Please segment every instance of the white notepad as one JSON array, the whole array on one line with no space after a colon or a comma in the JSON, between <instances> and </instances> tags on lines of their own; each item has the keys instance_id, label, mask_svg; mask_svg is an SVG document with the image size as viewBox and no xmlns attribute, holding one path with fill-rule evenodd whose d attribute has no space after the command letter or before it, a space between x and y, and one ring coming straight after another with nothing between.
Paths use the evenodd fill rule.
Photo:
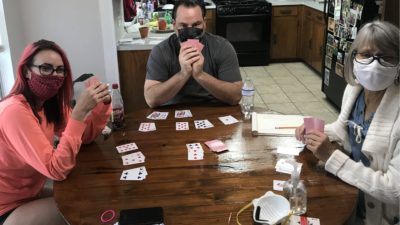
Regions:
<instances>
[{"instance_id":1,"label":"white notepad","mask_svg":"<svg viewBox=\"0 0 400 225\"><path fill-rule=\"evenodd\" d=\"M283 136L295 136L295 128L303 124L303 116L299 115L287 115L265 114L260 114L253 112L252 117L252 133L255 135L260 135Z\"/></svg>"}]
</instances>

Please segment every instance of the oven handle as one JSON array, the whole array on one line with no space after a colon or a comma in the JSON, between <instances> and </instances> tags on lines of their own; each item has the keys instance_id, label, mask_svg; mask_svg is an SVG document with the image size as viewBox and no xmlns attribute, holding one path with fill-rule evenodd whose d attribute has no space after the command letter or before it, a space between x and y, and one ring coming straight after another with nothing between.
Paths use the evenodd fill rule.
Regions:
<instances>
[{"instance_id":1,"label":"oven handle","mask_svg":"<svg viewBox=\"0 0 400 225\"><path fill-rule=\"evenodd\" d=\"M272 15L270 14L257 14L235 15L218 15L217 13L217 20L220 19L228 19L236 21L243 19L250 18L252 22L253 21L257 21L259 18L263 18L264 19Z\"/></svg>"}]
</instances>

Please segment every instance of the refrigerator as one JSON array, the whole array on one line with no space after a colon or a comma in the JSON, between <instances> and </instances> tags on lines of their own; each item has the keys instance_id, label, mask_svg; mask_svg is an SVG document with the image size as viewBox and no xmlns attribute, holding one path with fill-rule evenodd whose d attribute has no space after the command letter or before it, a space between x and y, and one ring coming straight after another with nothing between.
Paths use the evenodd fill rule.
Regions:
<instances>
[{"instance_id":1,"label":"refrigerator","mask_svg":"<svg viewBox=\"0 0 400 225\"><path fill-rule=\"evenodd\" d=\"M323 63L323 69L322 74L323 76L321 89L325 94L328 100L334 104L337 108L341 108L341 103L344 90L347 84L343 77L344 67L343 63L346 57L351 57L349 50L352 43L356 37L358 31L363 24L380 18L383 2L383 0L325 0L324 5L324 10L326 26L324 46L325 52Z\"/></svg>"}]
</instances>

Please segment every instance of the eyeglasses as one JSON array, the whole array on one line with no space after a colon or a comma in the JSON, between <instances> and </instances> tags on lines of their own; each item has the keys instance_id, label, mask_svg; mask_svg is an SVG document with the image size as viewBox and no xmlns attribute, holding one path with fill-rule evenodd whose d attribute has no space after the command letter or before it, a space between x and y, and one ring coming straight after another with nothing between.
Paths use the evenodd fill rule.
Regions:
<instances>
[{"instance_id":1,"label":"eyeglasses","mask_svg":"<svg viewBox=\"0 0 400 225\"><path fill-rule=\"evenodd\" d=\"M379 56L373 55L367 52L365 53L358 53L355 51L353 51L352 55L356 62L360 63L361 64L367 65L371 63L375 60L378 60L379 64L380 64L385 67L395 67L399 65L399 61L397 57L389 56Z\"/></svg>"},{"instance_id":2,"label":"eyeglasses","mask_svg":"<svg viewBox=\"0 0 400 225\"><path fill-rule=\"evenodd\" d=\"M66 72L66 68L65 70L64 66L59 66L55 68L53 68L53 66L49 64L45 63L46 64L38 65L31 65L31 67L35 67L38 68L41 75L46 75L44 76L52 75L55 71L57 75L62 75L64 76Z\"/></svg>"}]
</instances>

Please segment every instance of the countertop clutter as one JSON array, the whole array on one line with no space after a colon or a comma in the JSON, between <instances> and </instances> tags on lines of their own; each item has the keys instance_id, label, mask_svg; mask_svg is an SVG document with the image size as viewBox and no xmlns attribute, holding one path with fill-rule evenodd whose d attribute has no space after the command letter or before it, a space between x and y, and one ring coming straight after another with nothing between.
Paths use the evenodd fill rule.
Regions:
<instances>
[{"instance_id":1,"label":"countertop clutter","mask_svg":"<svg viewBox=\"0 0 400 225\"><path fill-rule=\"evenodd\" d=\"M141 39L139 34L138 29L140 25L136 24L129 26L126 32L118 42L118 46L117 47L118 51L146 50L151 50L153 46L157 45L159 43L173 34L173 32L157 33L154 29L150 31L147 38ZM304 5L322 12L323 11L324 3L321 3L317 0L267 0L274 6L281 6L300 5ZM216 6L212 0L206 0L204 1L210 4L205 5L207 10L215 10Z\"/></svg>"},{"instance_id":2,"label":"countertop clutter","mask_svg":"<svg viewBox=\"0 0 400 225\"><path fill-rule=\"evenodd\" d=\"M151 48L167 38L174 33L173 31L172 24L168 24L167 30L169 30L172 32L159 32L154 29L150 29L149 33L147 38L141 39L138 29L140 25L138 24L132 24L126 29L126 32L118 42L118 46L117 47L118 51L142 50L148 50L153 49ZM206 6L206 10L212 10L216 8L216 5L210 0L205 0Z\"/></svg>"}]
</instances>

